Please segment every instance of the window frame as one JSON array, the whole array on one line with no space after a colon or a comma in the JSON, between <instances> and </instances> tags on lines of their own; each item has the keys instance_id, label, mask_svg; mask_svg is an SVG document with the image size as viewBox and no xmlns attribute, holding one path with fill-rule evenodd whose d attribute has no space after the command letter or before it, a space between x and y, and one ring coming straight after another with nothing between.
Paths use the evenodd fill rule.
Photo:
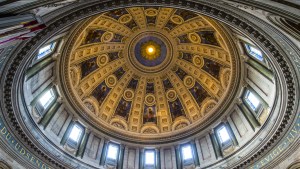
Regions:
<instances>
[{"instance_id":1,"label":"window frame","mask_svg":"<svg viewBox=\"0 0 300 169\"><path fill-rule=\"evenodd\" d=\"M40 94L37 99L37 103L35 104L35 108L37 112L39 115L40 116L44 116L45 114L51 107L57 99L58 98L58 94L54 86L52 87L47 89ZM47 107L43 107L45 106L41 105L40 100L49 90L53 92L50 93L52 93L54 97L53 98L50 102L48 100Z\"/></svg>"},{"instance_id":2,"label":"window frame","mask_svg":"<svg viewBox=\"0 0 300 169\"><path fill-rule=\"evenodd\" d=\"M156 161L157 155L155 149L145 149L144 152L144 158L143 156L144 160L144 169L152 169L156 168L157 164L157 159ZM148 152L153 152L154 154L154 164L146 164L146 153Z\"/></svg>"},{"instance_id":3,"label":"window frame","mask_svg":"<svg viewBox=\"0 0 300 169\"><path fill-rule=\"evenodd\" d=\"M183 166L185 166L190 165L194 163L194 157L195 159L194 154L193 150L194 151L191 144L189 143L187 143L180 146L180 153L182 158L182 162ZM192 158L188 159L184 159L183 156L184 158L183 152L183 148L186 147L189 146L191 150L191 152Z\"/></svg>"},{"instance_id":4,"label":"window frame","mask_svg":"<svg viewBox=\"0 0 300 169\"><path fill-rule=\"evenodd\" d=\"M69 132L66 144L72 148L75 149L77 149L79 146L84 134L84 129L85 129L83 125L78 122L74 122L74 124L73 124L71 129L70 130L70 134ZM78 135L78 140L76 141L71 138L70 137L71 134L73 129L76 126L81 129L81 132L79 137Z\"/></svg>"},{"instance_id":5,"label":"window frame","mask_svg":"<svg viewBox=\"0 0 300 169\"><path fill-rule=\"evenodd\" d=\"M264 52L259 48L255 45L245 41L241 40L241 43L240 41L243 51L243 53L252 60L261 65L265 67L267 67L265 68L269 70L272 68L269 65L268 60L267 62L267 58ZM263 61L260 60L250 54L249 49L247 49L246 45L248 45L257 49L261 51L262 53Z\"/></svg>"},{"instance_id":6,"label":"window frame","mask_svg":"<svg viewBox=\"0 0 300 169\"><path fill-rule=\"evenodd\" d=\"M40 48L39 48L36 56L35 59L37 61L43 60L43 59L52 54L55 52L58 45L58 41L56 40L53 41L44 45ZM50 51L49 53L45 52L47 54L43 54L45 55L39 57L39 50L43 48L44 47L48 46L49 45L50 45L50 49L48 50L47 51L51 50Z\"/></svg>"},{"instance_id":7,"label":"window frame","mask_svg":"<svg viewBox=\"0 0 300 169\"><path fill-rule=\"evenodd\" d=\"M246 89L245 90L243 95L243 99L242 99L247 108L251 111L249 112L252 112L255 116L257 118L259 117L263 110L263 102L260 97L254 90L248 88ZM249 102L252 102L247 98L249 94L250 93L256 97L259 101L260 102L258 106L257 106L255 110L254 110L250 104L253 104Z\"/></svg>"},{"instance_id":8,"label":"window frame","mask_svg":"<svg viewBox=\"0 0 300 169\"><path fill-rule=\"evenodd\" d=\"M105 163L111 165L116 166L119 159L120 153L120 145L116 143L110 142L107 144L107 150L105 158L105 160L106 158ZM116 159L115 159L108 157L109 149L110 146L114 146L118 148L117 153Z\"/></svg>"},{"instance_id":9,"label":"window frame","mask_svg":"<svg viewBox=\"0 0 300 169\"><path fill-rule=\"evenodd\" d=\"M218 141L221 149L222 151L234 145L234 139L233 141L234 137L233 139L234 136L229 132L231 132L229 128L228 124L227 124L223 122L222 123L218 125L215 129L215 134ZM224 142L222 142L222 139L219 133L221 132L219 131L223 129L221 128L225 128L229 137L229 140L228 140Z\"/></svg>"},{"instance_id":10,"label":"window frame","mask_svg":"<svg viewBox=\"0 0 300 169\"><path fill-rule=\"evenodd\" d=\"M263 52L263 51L256 46L252 45L248 43L243 43L243 45L245 49L247 54L252 58L259 62L264 63L266 62L264 53ZM250 54L252 53L251 48L253 48L261 52L261 56L262 60L260 60L257 56L253 56L256 54Z\"/></svg>"}]
</instances>

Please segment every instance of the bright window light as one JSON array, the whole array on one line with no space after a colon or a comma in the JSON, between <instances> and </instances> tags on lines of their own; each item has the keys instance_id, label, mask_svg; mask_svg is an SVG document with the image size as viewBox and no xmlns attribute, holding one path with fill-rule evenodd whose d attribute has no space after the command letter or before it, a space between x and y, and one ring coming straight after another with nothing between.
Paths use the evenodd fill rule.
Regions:
<instances>
[{"instance_id":1,"label":"bright window light","mask_svg":"<svg viewBox=\"0 0 300 169\"><path fill-rule=\"evenodd\" d=\"M69 136L70 139L76 142L78 142L82 132L82 127L81 129L78 125L74 125L71 132Z\"/></svg>"},{"instance_id":2,"label":"bright window light","mask_svg":"<svg viewBox=\"0 0 300 169\"><path fill-rule=\"evenodd\" d=\"M193 158L191 146L189 145L185 145L187 146L182 147L182 150L183 160L188 160Z\"/></svg>"},{"instance_id":3,"label":"bright window light","mask_svg":"<svg viewBox=\"0 0 300 169\"><path fill-rule=\"evenodd\" d=\"M45 46L43 46L43 47L39 49L37 59L40 59L53 52L54 48L55 48L56 42L53 42Z\"/></svg>"},{"instance_id":4,"label":"bright window light","mask_svg":"<svg viewBox=\"0 0 300 169\"><path fill-rule=\"evenodd\" d=\"M146 151L145 154L145 164L148 165L154 165L155 163L155 152L153 151Z\"/></svg>"},{"instance_id":5,"label":"bright window light","mask_svg":"<svg viewBox=\"0 0 300 169\"><path fill-rule=\"evenodd\" d=\"M46 92L40 97L39 102L44 108L47 108L52 101L54 100L55 96L52 89L51 89Z\"/></svg>"},{"instance_id":6,"label":"bright window light","mask_svg":"<svg viewBox=\"0 0 300 169\"><path fill-rule=\"evenodd\" d=\"M263 61L264 57L263 59L263 55L262 52L258 49L248 44L245 44L246 47L249 54L257 59L261 61Z\"/></svg>"},{"instance_id":7,"label":"bright window light","mask_svg":"<svg viewBox=\"0 0 300 169\"><path fill-rule=\"evenodd\" d=\"M107 158L115 160L117 159L118 152L118 148L119 149L117 145L109 144L107 155Z\"/></svg>"},{"instance_id":8,"label":"bright window light","mask_svg":"<svg viewBox=\"0 0 300 169\"><path fill-rule=\"evenodd\" d=\"M230 137L227 130L225 126L223 126L222 128L221 126L221 130L220 128L218 132L219 136L219 137L221 141L221 143L225 143L226 141L230 140Z\"/></svg>"},{"instance_id":9,"label":"bright window light","mask_svg":"<svg viewBox=\"0 0 300 169\"><path fill-rule=\"evenodd\" d=\"M260 103L259 99L252 93L250 92L248 92L246 99L246 100L249 104L252 109L255 110L256 110Z\"/></svg>"}]
</instances>

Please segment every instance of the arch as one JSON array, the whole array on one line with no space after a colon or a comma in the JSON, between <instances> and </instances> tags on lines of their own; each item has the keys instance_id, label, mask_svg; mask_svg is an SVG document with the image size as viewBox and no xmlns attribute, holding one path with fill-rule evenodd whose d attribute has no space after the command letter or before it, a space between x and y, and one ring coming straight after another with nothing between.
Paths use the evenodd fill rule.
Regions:
<instances>
[{"instance_id":1,"label":"arch","mask_svg":"<svg viewBox=\"0 0 300 169\"><path fill-rule=\"evenodd\" d=\"M115 117L112 119L111 118L110 124L116 127L121 129L128 130L128 127L127 122L122 118L117 116Z\"/></svg>"},{"instance_id":2,"label":"arch","mask_svg":"<svg viewBox=\"0 0 300 169\"><path fill-rule=\"evenodd\" d=\"M176 118L172 125L172 131L185 127L189 125L190 123L190 121L186 118L182 116L181 116L177 118Z\"/></svg>"}]
</instances>

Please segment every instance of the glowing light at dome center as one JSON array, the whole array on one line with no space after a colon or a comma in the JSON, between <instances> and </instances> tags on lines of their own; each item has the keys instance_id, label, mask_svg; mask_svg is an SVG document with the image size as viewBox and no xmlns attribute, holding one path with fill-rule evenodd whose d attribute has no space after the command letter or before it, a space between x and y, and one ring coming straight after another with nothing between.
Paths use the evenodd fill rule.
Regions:
<instances>
[{"instance_id":1,"label":"glowing light at dome center","mask_svg":"<svg viewBox=\"0 0 300 169\"><path fill-rule=\"evenodd\" d=\"M151 54L155 53L155 48L152 46L148 46L146 50L147 50L147 54Z\"/></svg>"},{"instance_id":2,"label":"glowing light at dome center","mask_svg":"<svg viewBox=\"0 0 300 169\"><path fill-rule=\"evenodd\" d=\"M160 46L156 43L153 41L149 41L145 43L144 43L141 48L141 53L144 58L148 60L154 60L158 57L160 56Z\"/></svg>"}]
</instances>

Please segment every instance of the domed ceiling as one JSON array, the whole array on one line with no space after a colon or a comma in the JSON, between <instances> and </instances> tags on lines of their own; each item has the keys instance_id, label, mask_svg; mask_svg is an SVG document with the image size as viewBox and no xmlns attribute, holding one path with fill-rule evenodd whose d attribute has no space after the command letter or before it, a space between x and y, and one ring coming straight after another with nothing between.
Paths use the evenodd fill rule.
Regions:
<instances>
[{"instance_id":1,"label":"domed ceiling","mask_svg":"<svg viewBox=\"0 0 300 169\"><path fill-rule=\"evenodd\" d=\"M173 131L183 132L191 126L201 123L215 114L223 104L226 99L228 91L234 80L236 71L232 48L229 37L225 32L222 26L213 20L190 11L180 9L151 7L151 8L136 7L110 11L88 19L77 29L67 50L67 63L64 68L66 73L65 78L68 89L74 101L84 114L83 116L88 117L103 126L110 126L111 130L120 132L124 131L143 135L169 133Z\"/></svg>"}]
</instances>

